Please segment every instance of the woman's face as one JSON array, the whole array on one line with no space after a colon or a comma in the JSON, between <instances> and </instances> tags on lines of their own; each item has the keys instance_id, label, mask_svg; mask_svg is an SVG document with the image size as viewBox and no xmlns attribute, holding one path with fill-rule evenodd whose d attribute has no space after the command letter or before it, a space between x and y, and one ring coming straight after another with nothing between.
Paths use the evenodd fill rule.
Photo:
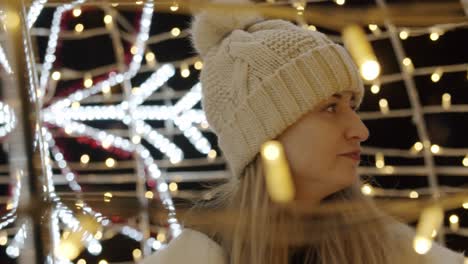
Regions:
<instances>
[{"instance_id":1,"label":"woman's face","mask_svg":"<svg viewBox=\"0 0 468 264\"><path fill-rule=\"evenodd\" d=\"M296 190L296 201L319 202L327 196L351 185L358 179L357 169L359 164L360 143L366 140L369 136L369 131L355 111L356 104L352 92L345 91L334 95L328 99L319 103L317 107L308 113L287 129L278 138L283 144L293 177ZM355 152L354 156L345 154Z\"/></svg>"}]
</instances>

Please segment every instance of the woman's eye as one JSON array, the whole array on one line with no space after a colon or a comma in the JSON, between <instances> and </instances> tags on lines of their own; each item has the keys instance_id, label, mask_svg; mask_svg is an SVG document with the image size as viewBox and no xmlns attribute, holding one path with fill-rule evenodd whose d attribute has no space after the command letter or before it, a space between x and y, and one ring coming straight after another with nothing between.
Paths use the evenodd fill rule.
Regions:
<instances>
[{"instance_id":1,"label":"woman's eye","mask_svg":"<svg viewBox=\"0 0 468 264\"><path fill-rule=\"evenodd\" d=\"M336 112L336 110L337 104L332 104L328 105L325 109L325 111L330 112Z\"/></svg>"}]
</instances>

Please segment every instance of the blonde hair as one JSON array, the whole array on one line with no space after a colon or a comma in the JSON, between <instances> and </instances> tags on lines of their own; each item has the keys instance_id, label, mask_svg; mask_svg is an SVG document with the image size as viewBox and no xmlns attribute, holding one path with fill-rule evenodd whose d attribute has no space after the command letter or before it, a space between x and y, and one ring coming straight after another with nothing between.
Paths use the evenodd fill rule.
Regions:
<instances>
[{"instance_id":1,"label":"blonde hair","mask_svg":"<svg viewBox=\"0 0 468 264\"><path fill-rule=\"evenodd\" d=\"M424 263L423 257L414 253L411 248L401 246L409 243L401 243L386 227L396 221L378 210L372 200L361 193L359 187L359 183L336 193L327 198L327 202L334 201L358 201L360 210L341 210L331 216L317 217L305 216L273 203L268 196L265 185L261 160L258 156L246 168L240 178L234 177L227 182L213 189L214 199L208 202L199 202L193 209L194 213L199 209L225 209L234 210L236 216L235 223L232 227L228 226L206 234L219 243L225 251L230 264L244 264L248 263L263 264L312 263L345 263L378 264L395 263ZM357 216L365 217L366 221L353 221Z\"/></svg>"}]
</instances>

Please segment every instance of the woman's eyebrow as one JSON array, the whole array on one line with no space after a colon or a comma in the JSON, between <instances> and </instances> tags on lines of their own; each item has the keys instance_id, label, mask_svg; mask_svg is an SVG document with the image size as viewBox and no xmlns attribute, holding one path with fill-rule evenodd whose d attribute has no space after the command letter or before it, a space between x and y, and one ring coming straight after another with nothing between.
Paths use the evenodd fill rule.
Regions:
<instances>
[{"instance_id":1,"label":"woman's eyebrow","mask_svg":"<svg viewBox=\"0 0 468 264\"><path fill-rule=\"evenodd\" d=\"M342 95L338 93L334 94L331 96L338 99L340 99L342 98ZM356 101L356 97L354 93L353 93L351 98L350 101L354 102Z\"/></svg>"}]
</instances>

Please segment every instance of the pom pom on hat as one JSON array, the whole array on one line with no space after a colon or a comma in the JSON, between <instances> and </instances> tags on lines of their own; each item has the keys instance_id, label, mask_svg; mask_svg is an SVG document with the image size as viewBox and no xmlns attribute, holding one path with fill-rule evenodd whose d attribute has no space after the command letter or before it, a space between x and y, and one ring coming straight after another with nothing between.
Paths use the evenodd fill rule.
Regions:
<instances>
[{"instance_id":1,"label":"pom pom on hat","mask_svg":"<svg viewBox=\"0 0 468 264\"><path fill-rule=\"evenodd\" d=\"M203 11L195 16L192 22L192 40L192 44L200 55L204 57L209 50L220 43L228 34L237 29L243 29L247 26L263 19L260 15L253 13L247 13L240 15L235 13L224 13ZM252 3L248 0L216 0L212 3L236 4L245 3Z\"/></svg>"}]
</instances>

